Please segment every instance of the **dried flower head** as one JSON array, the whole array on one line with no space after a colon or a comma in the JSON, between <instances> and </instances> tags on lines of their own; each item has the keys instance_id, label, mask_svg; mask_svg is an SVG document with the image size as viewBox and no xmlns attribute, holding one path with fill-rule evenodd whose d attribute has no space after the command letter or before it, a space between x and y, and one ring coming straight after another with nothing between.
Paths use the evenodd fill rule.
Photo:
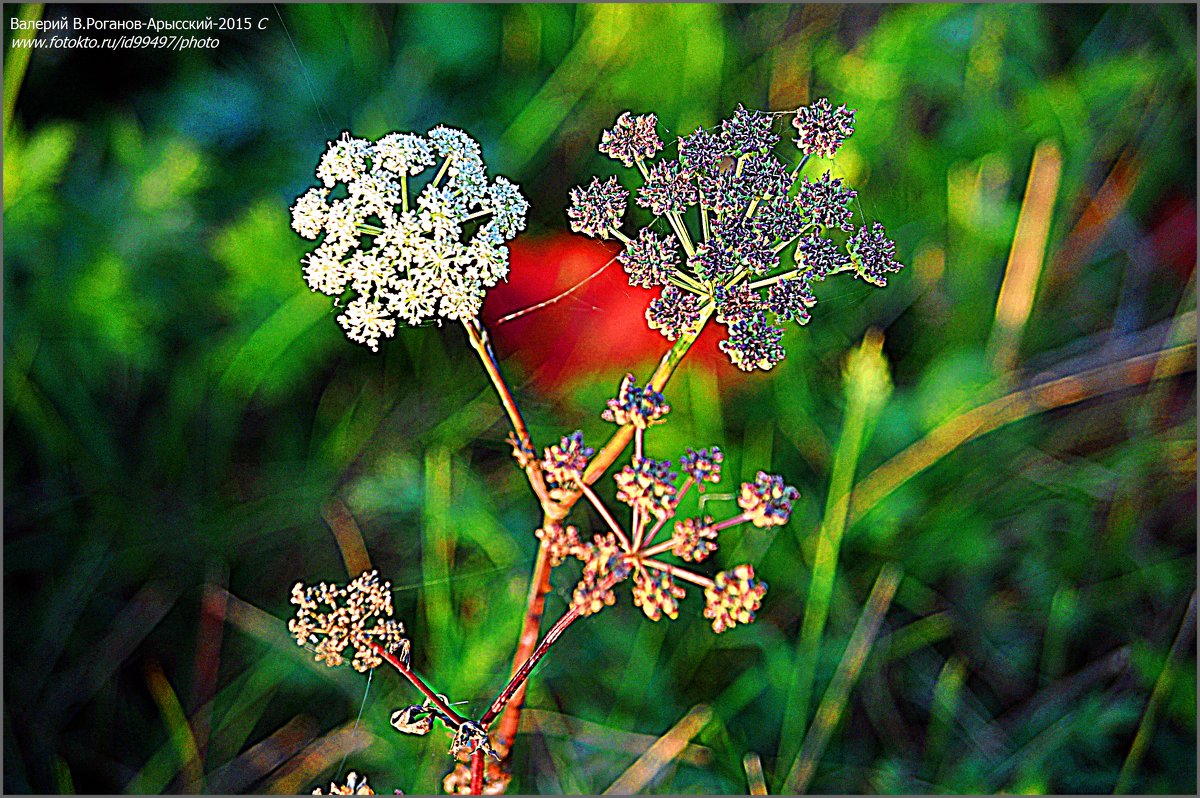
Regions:
<instances>
[{"instance_id":1,"label":"dried flower head","mask_svg":"<svg viewBox=\"0 0 1200 798\"><path fill-rule=\"evenodd\" d=\"M634 166L636 161L653 157L664 146L656 131L656 114L634 115L627 111L619 116L613 128L602 133L599 151L620 162L627 168Z\"/></svg>"},{"instance_id":2,"label":"dried flower head","mask_svg":"<svg viewBox=\"0 0 1200 798\"><path fill-rule=\"evenodd\" d=\"M558 523L550 523L536 530L535 535L547 548L547 552L552 568L560 565L568 558L575 555L582 545L577 528L572 525L564 526Z\"/></svg>"},{"instance_id":3,"label":"dried flower head","mask_svg":"<svg viewBox=\"0 0 1200 798\"><path fill-rule=\"evenodd\" d=\"M354 771L347 774L345 783L340 785L335 782L331 783L327 793L320 788L314 789L311 794L318 795L373 795L377 793L367 784L367 776L360 777Z\"/></svg>"},{"instance_id":4,"label":"dried flower head","mask_svg":"<svg viewBox=\"0 0 1200 798\"><path fill-rule=\"evenodd\" d=\"M645 429L654 424L662 422L671 407L666 402L663 394L649 387L639 387L633 374L629 372L621 382L617 397L607 401L607 407L601 414L602 419L621 425L632 424L639 429Z\"/></svg>"},{"instance_id":5,"label":"dried flower head","mask_svg":"<svg viewBox=\"0 0 1200 798\"><path fill-rule=\"evenodd\" d=\"M469 755L480 751L489 756L495 761L500 762L500 755L493 747L486 730L482 725L475 721L467 720L461 723L455 733L449 751L452 756Z\"/></svg>"},{"instance_id":6,"label":"dried flower head","mask_svg":"<svg viewBox=\"0 0 1200 798\"><path fill-rule=\"evenodd\" d=\"M718 573L713 581L713 585L705 589L706 606L704 616L711 619L714 632L721 633L740 624L752 623L755 619L755 613L759 608L768 586L763 582L756 580L753 567L743 563L730 570Z\"/></svg>"},{"instance_id":7,"label":"dried flower head","mask_svg":"<svg viewBox=\"0 0 1200 798\"><path fill-rule=\"evenodd\" d=\"M846 139L854 132L854 110L848 110L844 104L834 108L827 98L821 98L810 105L798 109L792 123L798 132L797 145L804 154L827 157L833 157Z\"/></svg>"},{"instance_id":8,"label":"dried flower head","mask_svg":"<svg viewBox=\"0 0 1200 798\"><path fill-rule=\"evenodd\" d=\"M381 664L382 658L374 647L378 647L390 653L398 652L401 660L407 660L410 642L404 638L402 623L391 618L393 613L390 582L378 582L377 572L371 571L363 574L344 587L323 583L313 587L298 584L293 587L291 602L297 606L296 616L289 621L289 630L300 646L315 646L315 659L333 668L343 663L345 648L354 649L352 664L357 671L365 672Z\"/></svg>"},{"instance_id":9,"label":"dried flower head","mask_svg":"<svg viewBox=\"0 0 1200 798\"><path fill-rule=\"evenodd\" d=\"M785 524L790 516L793 502L799 498L798 489L785 484L782 476L768 474L761 471L757 473L755 481L743 483L738 501L739 506L746 512L747 519L759 527L769 527Z\"/></svg>"},{"instance_id":10,"label":"dried flower head","mask_svg":"<svg viewBox=\"0 0 1200 798\"><path fill-rule=\"evenodd\" d=\"M292 206L292 228L303 237L321 242L301 260L310 290L331 296L346 309L337 318L349 339L377 350L381 339L394 336L398 321L414 326L433 319L470 319L478 315L486 289L507 276L509 254L505 243L523 229L528 205L517 186L501 177L489 183L478 144L463 131L437 126L424 137L411 133L391 133L374 142L345 135L330 144L317 165L316 176L322 185L307 190ZM443 165L419 193L409 180L435 165L440 157ZM331 200L332 190L342 184L345 196Z\"/></svg>"}]
</instances>

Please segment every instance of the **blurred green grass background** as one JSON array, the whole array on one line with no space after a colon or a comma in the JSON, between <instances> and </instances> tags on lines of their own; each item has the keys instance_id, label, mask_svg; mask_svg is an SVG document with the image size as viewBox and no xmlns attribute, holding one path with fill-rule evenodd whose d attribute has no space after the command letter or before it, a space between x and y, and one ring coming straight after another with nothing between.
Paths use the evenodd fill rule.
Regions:
<instances>
[{"instance_id":1,"label":"blurred green grass background","mask_svg":"<svg viewBox=\"0 0 1200 798\"><path fill-rule=\"evenodd\" d=\"M857 110L857 131L832 166L860 191L863 216L885 222L908 269L885 291L848 283L818 304L811 326L787 332L788 359L773 372L742 379L729 365L686 364L667 389L673 419L650 437L652 453L720 443L731 484L764 467L802 489L791 523L774 534L731 535L719 562L750 560L771 587L758 623L714 637L693 591L676 622L650 623L627 601L572 629L534 676L513 791L601 792L677 723L692 739L678 758L647 773L651 791L746 793L757 761L772 792L781 788L884 564L902 565L903 579L814 764L814 792L1195 792L1195 651L1186 616L1195 591L1195 388L1190 366L1148 387L1128 369L1103 371L1081 403L1050 401L991 432L999 415L968 416L987 435L913 462L890 459L969 410L1008 392L1194 340L1196 32L1193 6L347 5L81 7L49 4L43 16L266 16L269 30L227 34L215 51L34 51L4 127L5 788L8 792L307 791L349 769L368 774L377 791L435 792L449 763L442 738L404 738L387 727L390 711L416 697L388 672L366 678L317 666L286 635L292 583L345 578L345 543L360 534L372 564L392 581L420 671L476 715L506 678L535 549L536 506L507 454L502 417L459 329L404 330L377 355L344 341L325 300L304 287L287 212L329 138L457 124L481 140L489 167L518 181L532 203L529 238L564 235L568 188L613 167L594 150L600 133L622 110L655 111L668 135L715 123L740 103L783 111L824 95ZM823 632L810 651L800 633L847 405L842 365L870 327L882 330L894 391L856 431L850 485L883 474L899 484L850 509ZM598 412L628 368L646 375L652 354L624 356L615 340L610 360L546 393L533 387L517 356L505 362L539 444L579 427L592 442L607 434ZM506 351L551 349L644 295L614 292L603 306L579 303ZM995 322L1002 282L1032 309L1012 330ZM1005 269L1020 244L1046 256L1038 274ZM787 691L807 668L815 688L803 714ZM574 582L561 573L547 608L556 617Z\"/></svg>"}]
</instances>

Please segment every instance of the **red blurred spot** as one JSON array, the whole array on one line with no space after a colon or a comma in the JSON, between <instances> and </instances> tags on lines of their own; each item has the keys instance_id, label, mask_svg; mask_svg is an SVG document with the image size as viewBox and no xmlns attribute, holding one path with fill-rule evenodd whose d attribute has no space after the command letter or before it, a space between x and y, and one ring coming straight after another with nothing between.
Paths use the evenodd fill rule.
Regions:
<instances>
[{"instance_id":1,"label":"red blurred spot","mask_svg":"<svg viewBox=\"0 0 1200 798\"><path fill-rule=\"evenodd\" d=\"M1157 261L1166 265L1176 272L1185 280L1189 278L1196 265L1197 251L1196 205L1192 199L1176 196L1164 202L1154 215L1162 220L1155 225L1150 234L1150 242Z\"/></svg>"},{"instance_id":2,"label":"red blurred spot","mask_svg":"<svg viewBox=\"0 0 1200 798\"><path fill-rule=\"evenodd\" d=\"M483 309L483 318L493 336L498 358L515 358L539 388L566 387L581 378L599 377L616 385L624 373L631 370L642 380L671 345L670 341L648 327L644 309L660 291L631 287L622 266L614 260L620 246L566 234L554 234L543 237L523 236L511 244L511 269L508 281L489 290ZM689 353L685 366L719 367L723 376L736 370L716 347L724 335L724 329L711 323ZM503 317L554 298L604 268L600 274L569 295L504 323L498 323Z\"/></svg>"}]
</instances>

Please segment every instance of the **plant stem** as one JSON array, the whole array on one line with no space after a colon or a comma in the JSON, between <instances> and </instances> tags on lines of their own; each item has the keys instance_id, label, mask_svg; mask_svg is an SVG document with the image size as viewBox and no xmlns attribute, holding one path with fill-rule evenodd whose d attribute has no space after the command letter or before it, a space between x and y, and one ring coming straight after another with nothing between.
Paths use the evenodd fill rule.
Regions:
<instances>
[{"instance_id":1,"label":"plant stem","mask_svg":"<svg viewBox=\"0 0 1200 798\"><path fill-rule=\"evenodd\" d=\"M534 668L569 626L581 616L579 608L572 605L565 614L554 624L524 663L515 672L508 683L497 696L488 710L480 720L480 724L486 728L505 708L521 689ZM611 588L617 581L616 577L611 575L598 586L601 591Z\"/></svg>"},{"instance_id":2,"label":"plant stem","mask_svg":"<svg viewBox=\"0 0 1200 798\"><path fill-rule=\"evenodd\" d=\"M485 755L482 750L477 749L471 756L471 770L470 795L481 795L483 790L485 759Z\"/></svg>"},{"instance_id":3,"label":"plant stem","mask_svg":"<svg viewBox=\"0 0 1200 798\"><path fill-rule=\"evenodd\" d=\"M849 355L844 373L846 405L841 434L834 454L825 509L817 540L808 595L797 648L792 681L787 691L778 762L785 763L794 759L808 715L821 646L832 598L841 542L846 526L849 502L844 500L851 492L860 454L878 415L890 394L891 386L886 359L882 352L883 335L873 330L868 332L860 346Z\"/></svg>"},{"instance_id":4,"label":"plant stem","mask_svg":"<svg viewBox=\"0 0 1200 798\"><path fill-rule=\"evenodd\" d=\"M691 572L685 569L656 560L643 557L638 560L642 565L666 572L673 576L703 587L713 587L714 583L713 580Z\"/></svg>"},{"instance_id":5,"label":"plant stem","mask_svg":"<svg viewBox=\"0 0 1200 798\"><path fill-rule=\"evenodd\" d=\"M626 551L633 551L628 538L595 493L586 485L582 485L583 494L587 497L589 501L621 542Z\"/></svg>"},{"instance_id":6,"label":"plant stem","mask_svg":"<svg viewBox=\"0 0 1200 798\"><path fill-rule=\"evenodd\" d=\"M539 546L534 565L523 623L513 661L514 676L532 654L538 641L538 634L545 604L545 597L550 590L551 565L547 546L543 543ZM661 391L703 329L714 309L709 306L702 310L700 323L695 334L681 336L663 357L648 383L651 388ZM592 484L607 470L633 438L634 425L628 424L619 429L591 461L584 477L585 484ZM506 745L510 756L518 727L525 694L525 683L522 683L511 698L497 730L497 738ZM543 525L556 523L562 519L582 494L581 492L555 505L554 513L544 512Z\"/></svg>"},{"instance_id":7,"label":"plant stem","mask_svg":"<svg viewBox=\"0 0 1200 798\"><path fill-rule=\"evenodd\" d=\"M451 707L425 683L422 679L398 658L371 640L369 646L418 689L442 715L447 724L456 729L466 720Z\"/></svg>"},{"instance_id":8,"label":"plant stem","mask_svg":"<svg viewBox=\"0 0 1200 798\"><path fill-rule=\"evenodd\" d=\"M472 347L478 356L495 389L509 420L518 443L527 452L532 454L535 450L527 426L512 394L500 370L499 365L490 344L490 337L479 319L469 319L462 322ZM556 505L549 498L542 473L535 455L524 467L531 486L543 509L549 515L555 515L552 508ZM558 517L565 516L565 512Z\"/></svg>"}]
</instances>

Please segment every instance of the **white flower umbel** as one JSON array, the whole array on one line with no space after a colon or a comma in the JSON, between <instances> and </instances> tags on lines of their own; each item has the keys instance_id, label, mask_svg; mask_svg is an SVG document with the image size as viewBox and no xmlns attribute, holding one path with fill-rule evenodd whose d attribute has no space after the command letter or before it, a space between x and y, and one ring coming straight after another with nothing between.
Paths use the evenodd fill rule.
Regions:
<instances>
[{"instance_id":1,"label":"white flower umbel","mask_svg":"<svg viewBox=\"0 0 1200 798\"><path fill-rule=\"evenodd\" d=\"M509 255L506 243L524 229L528 204L516 185L500 176L490 183L478 143L462 131L440 126L423 135L393 132L374 142L344 134L321 156L315 173L320 184L300 195L291 208L293 229L303 237L320 243L302 259L304 277L311 290L335 297L335 305L345 309L337 318L349 339L377 350L380 339L394 336L398 320L413 327L433 319L469 320L478 316L486 290L508 275Z\"/></svg>"}]
</instances>

